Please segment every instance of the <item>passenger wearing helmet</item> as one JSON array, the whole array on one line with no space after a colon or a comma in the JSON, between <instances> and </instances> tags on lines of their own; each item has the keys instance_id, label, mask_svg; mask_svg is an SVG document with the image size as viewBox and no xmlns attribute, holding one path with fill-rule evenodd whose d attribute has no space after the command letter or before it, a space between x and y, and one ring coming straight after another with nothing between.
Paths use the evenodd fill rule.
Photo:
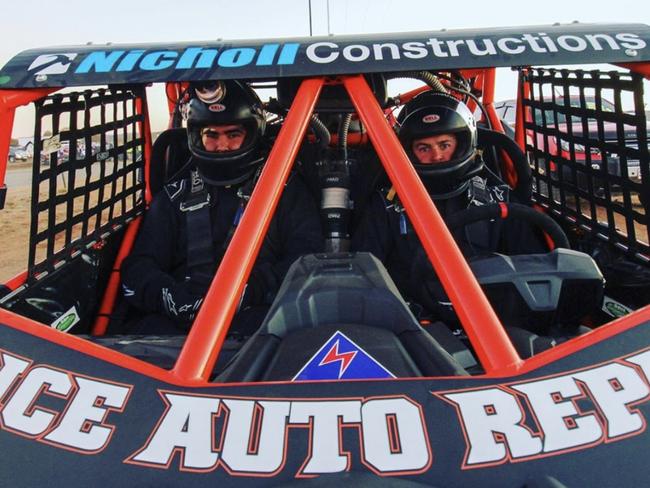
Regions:
<instances>
[{"instance_id":1,"label":"passenger wearing helmet","mask_svg":"<svg viewBox=\"0 0 650 488\"><path fill-rule=\"evenodd\" d=\"M399 128L399 138L420 177L434 200L447 200L460 195L469 188L472 177L478 174L483 168L482 160L476 157L477 137L476 123L470 110L464 103L449 95L441 93L425 92L414 99L404 107L398 118Z\"/></svg>"},{"instance_id":2,"label":"passenger wearing helmet","mask_svg":"<svg viewBox=\"0 0 650 488\"><path fill-rule=\"evenodd\" d=\"M184 166L189 172L189 177L170 182L154 199L145 217L133 250L122 265L122 283L125 300L141 312L137 320L129 321L126 332L162 334L184 332L190 327L245 208L265 158L268 144L265 138L266 119L261 102L253 90L243 82L227 81L192 87L192 96L185 110L190 158ZM260 250L231 330L246 335L252 333L261 320L291 263L301 255L321 251L322 243L319 214L313 199L297 175L292 175L285 188Z\"/></svg>"},{"instance_id":3,"label":"passenger wearing helmet","mask_svg":"<svg viewBox=\"0 0 650 488\"><path fill-rule=\"evenodd\" d=\"M451 95L433 92L424 92L405 105L398 117L398 136L408 156L441 215L445 218L472 205L481 205L511 200L509 189L503 182L487 172L477 150L477 128L473 115L466 105ZM352 244L353 250L371 252L384 263L398 288L407 300L422 306L439 319L448 320L451 314L448 301L417 236L394 189L388 186L375 193L368 204L360 223L354 234ZM461 250L467 257L497 251L506 254L515 254L547 251L543 241L531 229L516 222L479 222L453 232ZM510 226L504 233L504 225Z\"/></svg>"},{"instance_id":4,"label":"passenger wearing helmet","mask_svg":"<svg viewBox=\"0 0 650 488\"><path fill-rule=\"evenodd\" d=\"M243 83L233 81L209 83L197 86L195 90L196 96L189 101L186 112L188 143L193 160L206 183L215 186L237 185L251 178L264 160L263 150L266 119L261 102L253 90ZM217 126L221 127L218 133L214 131Z\"/></svg>"}]
</instances>

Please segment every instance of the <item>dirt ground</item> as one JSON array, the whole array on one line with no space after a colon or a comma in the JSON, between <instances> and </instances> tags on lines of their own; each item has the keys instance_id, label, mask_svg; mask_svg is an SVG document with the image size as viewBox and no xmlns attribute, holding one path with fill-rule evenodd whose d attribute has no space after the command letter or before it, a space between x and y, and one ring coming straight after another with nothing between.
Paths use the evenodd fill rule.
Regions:
<instances>
[{"instance_id":1,"label":"dirt ground","mask_svg":"<svg viewBox=\"0 0 650 488\"><path fill-rule=\"evenodd\" d=\"M30 223L29 207L31 195L31 189L26 186L14 188L8 188L4 209L0 210L0 283L3 283L26 269L28 258L29 229Z\"/></svg>"},{"instance_id":2,"label":"dirt ground","mask_svg":"<svg viewBox=\"0 0 650 488\"><path fill-rule=\"evenodd\" d=\"M31 218L30 213L31 191L31 175L25 173L31 166L31 162L12 164L7 171L7 180L11 177L13 184L8 184L7 194L4 209L0 210L0 265L0 283L3 283L27 269ZM56 223L63 222L66 217L67 205L57 205ZM37 246L36 257L36 262L40 262L45 257L46 243L42 242ZM83 210L83 197L76 197L74 201L74 216ZM64 243L64 232L60 232L55 238L55 251L62 248ZM38 232L43 232L48 224L41 211ZM81 224L72 228L72 239L80 237ZM90 196L89 202L91 206L97 203L98 192L94 191ZM57 189L57 194L61 195L67 192L65 185L60 185ZM101 225L105 224L109 214L105 210L101 216ZM104 190L105 195L109 195L111 188L111 183L107 183ZM88 225L94 225L96 221L91 218ZM132 184L127 181L117 185ZM41 191L48 191L47 187L43 186ZM45 194L41 196L41 202L45 198Z\"/></svg>"}]
</instances>

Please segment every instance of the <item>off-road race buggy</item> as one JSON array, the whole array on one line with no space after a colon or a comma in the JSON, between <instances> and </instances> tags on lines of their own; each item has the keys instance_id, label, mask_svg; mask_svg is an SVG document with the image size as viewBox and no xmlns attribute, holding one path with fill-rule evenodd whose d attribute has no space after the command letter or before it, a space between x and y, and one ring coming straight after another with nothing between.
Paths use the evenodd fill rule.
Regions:
<instances>
[{"instance_id":1,"label":"off-road race buggy","mask_svg":"<svg viewBox=\"0 0 650 488\"><path fill-rule=\"evenodd\" d=\"M6 163L16 108L33 103L35 117L29 255L25 271L4 284L0 304L0 480L2 485L195 486L370 484L396 486L641 486L650 478L646 426L650 410L650 244L649 234L650 170L643 86L650 73L650 26L593 24L562 25L381 35L175 44L83 46L24 51L0 70L0 203L4 204ZM119 335L113 327L124 307L120 294L120 263L128 255L150 200L176 173L187 152L182 116L189 82L237 78L264 92L274 142L257 184L189 334L169 337ZM494 255L466 261L392 130L399 107L423 90L444 91L466 102L478 116L480 153L486 165L528 205L482 205L460 217L458 225L504 218L527 218L548 235L549 252L535 257ZM381 263L368 253L345 253L347 236L385 169L457 314L459 327L420 320L401 296ZM321 206L326 243L321 254L302 256L289 271L262 325L250 338L229 334L229 326L284 184L292 171L304 175ZM496 67L516 70L517 117L514 138L507 137L494 109ZM153 138L149 118L154 102L151 84L165 84L170 128ZM417 86L401 94L389 92L397 77L415 80ZM602 137L605 124L618 128L616 141ZM307 148L319 156L310 164L300 158ZM378 168L368 162L367 153L377 154ZM614 102L615 111L602 109L604 99Z\"/></svg>"}]
</instances>

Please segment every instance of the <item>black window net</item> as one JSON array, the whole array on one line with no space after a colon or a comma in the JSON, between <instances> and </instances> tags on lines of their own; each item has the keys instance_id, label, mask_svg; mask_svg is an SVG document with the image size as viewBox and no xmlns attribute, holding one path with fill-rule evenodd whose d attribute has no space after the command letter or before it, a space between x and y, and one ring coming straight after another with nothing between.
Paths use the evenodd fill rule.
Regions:
<instances>
[{"instance_id":1,"label":"black window net","mask_svg":"<svg viewBox=\"0 0 650 488\"><path fill-rule=\"evenodd\" d=\"M78 255L83 248L100 245L107 236L116 231L144 209L144 183L142 178L144 146L144 109L146 105L144 89L103 88L78 92L52 95L36 103L36 116L28 271L28 279L34 279L58 267L61 263Z\"/></svg>"},{"instance_id":2,"label":"black window net","mask_svg":"<svg viewBox=\"0 0 650 488\"><path fill-rule=\"evenodd\" d=\"M650 222L648 212L650 201L650 176L647 125L643 99L643 77L632 73L554 69L524 69L520 73L522 101L525 115L526 149L533 171L535 200L583 233L590 234L615 246L633 259L646 263L650 260Z\"/></svg>"}]
</instances>

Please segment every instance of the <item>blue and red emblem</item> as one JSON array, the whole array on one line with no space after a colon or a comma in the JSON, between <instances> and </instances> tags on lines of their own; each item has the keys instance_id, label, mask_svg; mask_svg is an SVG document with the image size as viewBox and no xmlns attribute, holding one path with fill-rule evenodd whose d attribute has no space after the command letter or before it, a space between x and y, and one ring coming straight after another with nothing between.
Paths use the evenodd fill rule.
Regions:
<instances>
[{"instance_id":1,"label":"blue and red emblem","mask_svg":"<svg viewBox=\"0 0 650 488\"><path fill-rule=\"evenodd\" d=\"M364 350L341 332L337 330L318 351L302 368L293 379L293 381L312 380L363 379L377 379L394 378L395 376Z\"/></svg>"}]
</instances>

